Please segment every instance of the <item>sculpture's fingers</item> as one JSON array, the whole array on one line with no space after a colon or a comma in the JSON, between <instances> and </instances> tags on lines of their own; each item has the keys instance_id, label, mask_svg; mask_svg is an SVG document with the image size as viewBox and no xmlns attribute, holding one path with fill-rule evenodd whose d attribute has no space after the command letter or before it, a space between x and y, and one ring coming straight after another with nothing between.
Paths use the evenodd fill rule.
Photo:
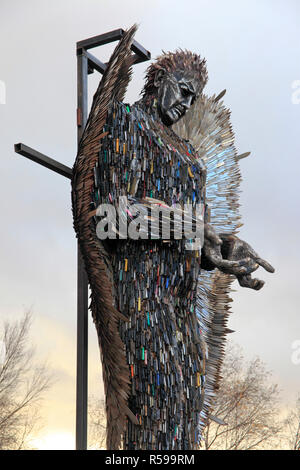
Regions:
<instances>
[{"instance_id":1,"label":"sculpture's fingers","mask_svg":"<svg viewBox=\"0 0 300 470\"><path fill-rule=\"evenodd\" d=\"M247 266L250 260L251 259L247 258L241 260L235 261L225 260L217 255L211 254L208 257L211 262L217 267L221 270L227 271L228 273L233 274L237 276L238 275L247 274L247 270L248 268Z\"/></svg>"},{"instance_id":2,"label":"sculpture's fingers","mask_svg":"<svg viewBox=\"0 0 300 470\"><path fill-rule=\"evenodd\" d=\"M246 276L242 276L238 277L238 281L240 285L240 286L250 288L256 290L260 290L263 286L265 283L265 282L256 278L252 279L251 276L252 275L244 275Z\"/></svg>"},{"instance_id":3,"label":"sculpture's fingers","mask_svg":"<svg viewBox=\"0 0 300 470\"><path fill-rule=\"evenodd\" d=\"M265 260L259 257L257 257L256 260L257 263L261 266L267 271L271 273L274 273L275 271L271 264L270 264Z\"/></svg>"},{"instance_id":4,"label":"sculpture's fingers","mask_svg":"<svg viewBox=\"0 0 300 470\"><path fill-rule=\"evenodd\" d=\"M249 274L253 273L253 272L259 268L259 264L254 262L250 263L247 267L246 265L246 273Z\"/></svg>"},{"instance_id":5,"label":"sculpture's fingers","mask_svg":"<svg viewBox=\"0 0 300 470\"><path fill-rule=\"evenodd\" d=\"M252 288L255 290L259 290L264 286L265 282L262 280L258 280L260 279L254 278L252 284Z\"/></svg>"},{"instance_id":6,"label":"sculpture's fingers","mask_svg":"<svg viewBox=\"0 0 300 470\"><path fill-rule=\"evenodd\" d=\"M260 257L256 251L248 244L247 243L247 247L249 255L261 266L267 271L274 274L275 270L270 263ZM246 245L246 242L243 243Z\"/></svg>"},{"instance_id":7,"label":"sculpture's fingers","mask_svg":"<svg viewBox=\"0 0 300 470\"><path fill-rule=\"evenodd\" d=\"M244 272L246 272L249 268L249 264L251 260L250 258L246 258L238 260L228 260L221 258L220 259L219 263L221 267L228 268L228 269L233 268L243 268Z\"/></svg>"}]
</instances>

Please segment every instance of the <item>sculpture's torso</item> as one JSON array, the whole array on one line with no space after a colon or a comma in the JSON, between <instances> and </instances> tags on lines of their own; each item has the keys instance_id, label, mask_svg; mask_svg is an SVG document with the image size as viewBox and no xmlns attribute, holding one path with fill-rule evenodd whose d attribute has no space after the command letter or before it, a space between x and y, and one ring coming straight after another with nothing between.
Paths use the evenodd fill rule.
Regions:
<instances>
[{"instance_id":1,"label":"sculpture's torso","mask_svg":"<svg viewBox=\"0 0 300 470\"><path fill-rule=\"evenodd\" d=\"M120 321L119 331L126 350L126 355L131 382L129 407L137 417L140 427L129 422L124 440L124 449L193 449L199 441L205 366L205 352L195 310L197 280L199 272L199 251L185 251L185 240L173 240L167 243L161 240L114 240L109 243L113 268L116 308L129 317L129 322ZM120 195L131 195L138 199L149 197L162 200L169 205L190 203L194 205L204 201L205 184L203 170L192 147L138 106L129 107L121 103L115 103L110 110L104 132L109 132L102 140L98 165L95 169L95 184L93 192L94 205L116 199Z\"/></svg>"}]
</instances>

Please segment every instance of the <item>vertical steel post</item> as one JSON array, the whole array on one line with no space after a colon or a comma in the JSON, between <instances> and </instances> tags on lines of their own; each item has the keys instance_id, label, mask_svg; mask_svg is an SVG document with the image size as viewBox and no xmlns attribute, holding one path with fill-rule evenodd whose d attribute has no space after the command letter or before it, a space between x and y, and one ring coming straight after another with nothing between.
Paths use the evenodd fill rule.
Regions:
<instances>
[{"instance_id":1,"label":"vertical steel post","mask_svg":"<svg viewBox=\"0 0 300 470\"><path fill-rule=\"evenodd\" d=\"M79 245L77 249L78 262L77 260L77 371L76 394L76 450L83 450L87 449L87 417L88 361L88 281ZM87 100L88 60L82 53L77 56L77 111L78 145L81 138L87 119Z\"/></svg>"}]
</instances>

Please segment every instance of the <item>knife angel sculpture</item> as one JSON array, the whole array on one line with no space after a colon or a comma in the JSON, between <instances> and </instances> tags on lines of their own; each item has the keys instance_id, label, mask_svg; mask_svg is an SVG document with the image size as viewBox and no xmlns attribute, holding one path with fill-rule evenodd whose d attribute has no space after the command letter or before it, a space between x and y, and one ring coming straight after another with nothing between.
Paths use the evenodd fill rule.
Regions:
<instances>
[{"instance_id":1,"label":"knife angel sculpture","mask_svg":"<svg viewBox=\"0 0 300 470\"><path fill-rule=\"evenodd\" d=\"M130 47L136 27L132 26L123 36L112 55L95 95L73 169L72 200L74 223L91 290L91 310L99 340L106 400L108 449L145 449L150 450L195 449L199 445L203 428L210 417L213 399L218 383L225 339L231 281L235 276L242 286L258 289L264 284L250 274L260 265L272 273L273 268L246 243L235 236L239 224L238 199L240 175L228 113L216 97L208 98L201 94L207 79L205 60L188 51L163 54L148 68L141 100L131 106L123 103L133 61ZM195 225L199 228L199 237L192 241ZM170 222L169 237L164 230Z\"/></svg>"}]
</instances>

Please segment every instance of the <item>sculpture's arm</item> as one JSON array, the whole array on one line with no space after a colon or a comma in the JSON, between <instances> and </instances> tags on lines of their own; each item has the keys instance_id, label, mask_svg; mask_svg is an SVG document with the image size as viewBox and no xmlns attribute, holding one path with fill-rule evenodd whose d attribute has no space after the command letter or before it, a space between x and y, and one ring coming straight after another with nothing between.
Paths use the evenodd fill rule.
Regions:
<instances>
[{"instance_id":1,"label":"sculpture's arm","mask_svg":"<svg viewBox=\"0 0 300 470\"><path fill-rule=\"evenodd\" d=\"M221 234L217 235L212 226L205 223L204 236L204 244L201 257L201 265L202 269L209 270L216 268L220 269L222 272L236 276L239 283L242 287L248 287L257 290L261 289L264 285L264 281L251 277L251 273L261 266L267 271L271 273L275 271L271 265L257 254L249 244L234 235Z\"/></svg>"},{"instance_id":2,"label":"sculpture's arm","mask_svg":"<svg viewBox=\"0 0 300 470\"><path fill-rule=\"evenodd\" d=\"M108 200L102 202L92 214L100 217L108 214L107 207L107 203L111 204L114 208L111 227L113 234L113 238L124 238L123 234L133 239L160 239L166 241L183 238L190 241L196 239L203 240L203 229L204 223L200 218L188 211L184 211L179 204L175 207L167 205L164 201L155 199L150 197L138 198L123 191L112 196L108 193ZM100 238L101 234L97 232Z\"/></svg>"}]
</instances>

